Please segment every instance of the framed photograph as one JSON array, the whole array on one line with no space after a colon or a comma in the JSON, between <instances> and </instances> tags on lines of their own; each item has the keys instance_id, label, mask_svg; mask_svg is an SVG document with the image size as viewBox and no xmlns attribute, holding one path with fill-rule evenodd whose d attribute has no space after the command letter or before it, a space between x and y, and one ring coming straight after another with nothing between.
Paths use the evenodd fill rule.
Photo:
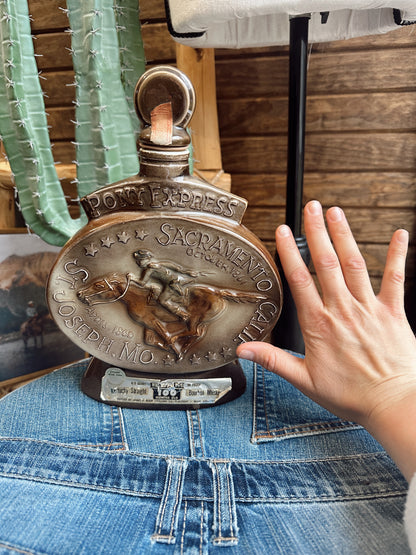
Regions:
<instances>
[{"instance_id":1,"label":"framed photograph","mask_svg":"<svg viewBox=\"0 0 416 555\"><path fill-rule=\"evenodd\" d=\"M37 236L26 233L14 233L12 234L0 234L0 387L29 379L56 367L85 357L85 353L71 342L56 326L48 311L45 294L45 289L49 272L61 248L46 243Z\"/></svg>"}]
</instances>

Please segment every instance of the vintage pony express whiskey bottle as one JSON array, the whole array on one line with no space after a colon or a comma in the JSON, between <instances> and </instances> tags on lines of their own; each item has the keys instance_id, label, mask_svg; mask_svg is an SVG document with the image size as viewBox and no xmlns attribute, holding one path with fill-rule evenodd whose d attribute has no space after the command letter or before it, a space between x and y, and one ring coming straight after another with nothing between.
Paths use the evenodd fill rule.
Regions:
<instances>
[{"instance_id":1,"label":"vintage pony express whiskey bottle","mask_svg":"<svg viewBox=\"0 0 416 555\"><path fill-rule=\"evenodd\" d=\"M163 66L147 71L138 82L135 94L137 110L143 124L138 146L141 173L91 193L81 200L89 221L63 248L50 274L47 292L50 311L60 329L77 345L94 356L82 382L83 391L101 402L136 408L183 408L212 406L232 399L241 394L245 386L245 378L236 359L236 348L241 342L264 339L274 326L280 314L282 299L281 281L273 260L256 236L240 223L248 202L189 174L189 153L190 139L186 129L194 109L194 90L186 76L174 68Z\"/></svg>"}]
</instances>

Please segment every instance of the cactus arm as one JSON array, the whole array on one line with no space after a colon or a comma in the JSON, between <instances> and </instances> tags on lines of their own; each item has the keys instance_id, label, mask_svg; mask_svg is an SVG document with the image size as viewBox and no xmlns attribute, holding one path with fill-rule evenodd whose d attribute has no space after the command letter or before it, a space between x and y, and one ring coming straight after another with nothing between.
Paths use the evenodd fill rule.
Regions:
<instances>
[{"instance_id":1,"label":"cactus arm","mask_svg":"<svg viewBox=\"0 0 416 555\"><path fill-rule=\"evenodd\" d=\"M91 112L89 92L89 88L85 83L86 77L88 73L88 64L84 57L84 47L83 42L85 34L83 26L84 23L83 2L73 1L67 1L67 10L70 26L72 55L75 74L74 82L76 94L75 107L75 139L77 174L76 182L79 195L83 196L84 192L91 188L96 181L96 170L94 160L94 148L92 136L91 119Z\"/></svg>"},{"instance_id":2,"label":"cactus arm","mask_svg":"<svg viewBox=\"0 0 416 555\"><path fill-rule=\"evenodd\" d=\"M123 0L123 2L115 2L114 7L119 46L121 73L121 78L126 98L133 127L137 138L140 132L141 125L136 113L134 99L134 92L137 81L145 71L146 64L144 48L141 33L141 29L139 11L139 5L137 0Z\"/></svg>"},{"instance_id":3,"label":"cactus arm","mask_svg":"<svg viewBox=\"0 0 416 555\"><path fill-rule=\"evenodd\" d=\"M35 62L26 0L3 0L0 4L1 61L0 108L0 130L19 194L19 200L24 218L29 226L46 241L52 244L62 245L79 227L79 223L70 217L66 202L55 169L48 132L42 92Z\"/></svg>"},{"instance_id":4,"label":"cactus arm","mask_svg":"<svg viewBox=\"0 0 416 555\"><path fill-rule=\"evenodd\" d=\"M137 173L138 163L134 132L123 88L121 84L119 52L115 19L112 0L69 0L67 4L72 32L72 46L76 83L76 141L78 166L77 170L78 190L81 197L100 187Z\"/></svg>"},{"instance_id":5,"label":"cactus arm","mask_svg":"<svg viewBox=\"0 0 416 555\"><path fill-rule=\"evenodd\" d=\"M137 0L129 0L113 6L113 0L67 0L67 12L70 20L76 91L76 106L75 137L78 193L81 197L100 187L137 173L138 169L135 135L140 128L134 109L133 92L136 81L144 71L144 58L138 14ZM28 227L48 243L62 245L87 221L84 214L76 220L71 218L55 168L49 137L43 97L33 50L27 0L0 0L0 32L1 36L0 55L0 131L15 180L23 215Z\"/></svg>"}]
</instances>

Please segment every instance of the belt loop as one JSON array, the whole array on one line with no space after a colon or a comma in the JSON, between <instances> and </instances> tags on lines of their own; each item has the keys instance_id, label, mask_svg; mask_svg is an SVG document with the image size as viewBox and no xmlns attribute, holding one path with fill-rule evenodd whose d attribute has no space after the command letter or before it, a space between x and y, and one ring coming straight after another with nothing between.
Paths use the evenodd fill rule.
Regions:
<instances>
[{"instance_id":1,"label":"belt loop","mask_svg":"<svg viewBox=\"0 0 416 555\"><path fill-rule=\"evenodd\" d=\"M213 474L214 505L213 528L213 543L217 545L226 547L238 543L238 531L236 507L233 482L230 464L228 461L213 461L209 463Z\"/></svg>"},{"instance_id":2,"label":"belt loop","mask_svg":"<svg viewBox=\"0 0 416 555\"><path fill-rule=\"evenodd\" d=\"M175 543L175 534L177 526L179 513L179 509L181 505L185 471L187 466L187 461L182 459L167 459L167 468L164 489L157 517L155 529L151 539L154 541L164 543Z\"/></svg>"}]
</instances>

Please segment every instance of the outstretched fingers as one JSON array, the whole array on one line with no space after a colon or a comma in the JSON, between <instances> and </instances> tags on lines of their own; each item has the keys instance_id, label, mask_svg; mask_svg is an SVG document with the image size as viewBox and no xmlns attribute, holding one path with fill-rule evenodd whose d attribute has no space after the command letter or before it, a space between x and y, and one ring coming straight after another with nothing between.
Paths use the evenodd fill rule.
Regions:
<instances>
[{"instance_id":1,"label":"outstretched fingers","mask_svg":"<svg viewBox=\"0 0 416 555\"><path fill-rule=\"evenodd\" d=\"M344 213L339 207L332 207L327 212L326 216L330 235L332 239L339 261L342 271L345 283L349 291L358 301L363 302L369 301L374 298L374 294L364 258L361 253L354 238Z\"/></svg>"},{"instance_id":2,"label":"outstretched fingers","mask_svg":"<svg viewBox=\"0 0 416 555\"><path fill-rule=\"evenodd\" d=\"M398 315L404 315L404 293L405 267L408 245L409 234L406 230L400 229L394 233L389 246L386 261L380 292L378 296L379 300L389 307L392 311Z\"/></svg>"},{"instance_id":3,"label":"outstretched fingers","mask_svg":"<svg viewBox=\"0 0 416 555\"><path fill-rule=\"evenodd\" d=\"M309 271L302 258L293 236L289 227L285 225L277 227L276 234L276 244L279 257L282 266L294 300L297 308L299 320L311 318L318 310L322 308L322 301Z\"/></svg>"},{"instance_id":4,"label":"outstretched fingers","mask_svg":"<svg viewBox=\"0 0 416 555\"><path fill-rule=\"evenodd\" d=\"M339 303L340 299L344 298L347 292L347 289L339 259L335 250L332 244L326 228L321 206L318 201L311 201L305 206L304 215L304 223L306 235L311 256L316 273L322 292L324 305L329 306Z\"/></svg>"}]
</instances>

